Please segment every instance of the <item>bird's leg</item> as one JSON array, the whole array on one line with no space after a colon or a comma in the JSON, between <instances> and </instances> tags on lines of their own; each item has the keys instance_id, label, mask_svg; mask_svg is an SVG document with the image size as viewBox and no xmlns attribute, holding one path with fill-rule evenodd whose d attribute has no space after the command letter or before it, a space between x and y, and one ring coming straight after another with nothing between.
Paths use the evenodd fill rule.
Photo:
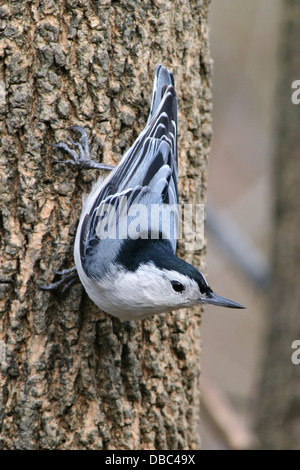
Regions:
<instances>
[{"instance_id":1,"label":"bird's leg","mask_svg":"<svg viewBox=\"0 0 300 470\"><path fill-rule=\"evenodd\" d=\"M75 130L81 134L78 142L74 142L69 136L68 138L69 142L77 148L78 152L71 148L65 143L61 142L57 144L47 144L51 146L64 151L72 158L68 160L55 160L54 163L65 163L74 165L84 169L90 169L113 170L115 166L103 164L92 160L91 161L88 136L86 132L81 126L73 126L69 128ZM47 285L39 285L39 289L53 291L59 289L64 292L74 284L80 282L77 271L75 266L70 269L65 269L61 271L53 270L55 274L61 276L61 279Z\"/></svg>"},{"instance_id":2,"label":"bird's leg","mask_svg":"<svg viewBox=\"0 0 300 470\"><path fill-rule=\"evenodd\" d=\"M78 141L79 142L75 142L68 136L68 141L78 149L78 154L75 150L70 148L66 143L61 142L57 144L53 144L47 143L51 146L64 151L73 158L72 159L66 160L55 160L55 163L65 163L74 165L78 166L83 169L98 169L107 170L111 171L114 167L114 166L101 163L91 160L90 155L89 142L88 137L86 131L82 127L78 126L73 126L69 128L75 130L81 134L81 136Z\"/></svg>"},{"instance_id":3,"label":"bird's leg","mask_svg":"<svg viewBox=\"0 0 300 470\"><path fill-rule=\"evenodd\" d=\"M69 269L65 269L61 271L53 270L53 271L56 275L63 276L60 280L47 285L39 285L39 288L43 290L49 290L51 291L56 290L61 288L61 292L63 293L67 290L75 283L81 282L80 281L77 272L76 268L74 265L73 267ZM63 286L62 288L60 287Z\"/></svg>"}]
</instances>

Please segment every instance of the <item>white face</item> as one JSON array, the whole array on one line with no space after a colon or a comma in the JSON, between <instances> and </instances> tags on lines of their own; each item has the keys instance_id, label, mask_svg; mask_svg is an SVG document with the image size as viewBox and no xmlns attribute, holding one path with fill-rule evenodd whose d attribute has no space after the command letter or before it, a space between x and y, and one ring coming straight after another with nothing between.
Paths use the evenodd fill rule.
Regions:
<instances>
[{"instance_id":1,"label":"white face","mask_svg":"<svg viewBox=\"0 0 300 470\"><path fill-rule=\"evenodd\" d=\"M198 305L204 299L201 293L197 282L190 278L175 271L170 271L163 269L159 269L152 265L141 265L135 272L128 272L116 271L114 276L110 275L108 279L102 281L98 286L99 295L97 299L93 298L94 302L104 311L125 320L138 320L154 314L166 312L176 309Z\"/></svg>"}]
</instances>

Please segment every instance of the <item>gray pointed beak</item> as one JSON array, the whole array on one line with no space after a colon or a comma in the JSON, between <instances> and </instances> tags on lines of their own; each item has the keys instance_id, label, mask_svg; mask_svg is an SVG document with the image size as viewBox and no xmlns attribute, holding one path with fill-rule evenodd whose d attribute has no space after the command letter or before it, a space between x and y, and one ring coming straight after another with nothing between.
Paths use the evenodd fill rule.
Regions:
<instances>
[{"instance_id":1,"label":"gray pointed beak","mask_svg":"<svg viewBox=\"0 0 300 470\"><path fill-rule=\"evenodd\" d=\"M245 309L246 307L240 304L223 297L217 295L212 292L211 292L204 302L208 304L229 308L241 309Z\"/></svg>"}]
</instances>

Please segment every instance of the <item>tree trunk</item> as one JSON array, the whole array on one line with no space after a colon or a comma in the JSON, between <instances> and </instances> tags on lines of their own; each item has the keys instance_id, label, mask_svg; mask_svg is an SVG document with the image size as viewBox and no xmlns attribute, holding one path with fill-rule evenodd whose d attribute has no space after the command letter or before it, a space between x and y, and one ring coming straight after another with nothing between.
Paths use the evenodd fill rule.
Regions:
<instances>
[{"instance_id":1,"label":"tree trunk","mask_svg":"<svg viewBox=\"0 0 300 470\"><path fill-rule=\"evenodd\" d=\"M274 190L276 194L273 235L273 279L268 314L268 330L264 364L257 403L258 412L257 425L260 447L271 449L300 449L300 365L292 363L292 355L295 351L292 347L293 340L300 340L300 292L299 288L300 280L299 262L300 256L300 161L299 157L300 139L300 104L293 104L291 99L293 91L291 87L294 80L299 80L300 64L299 49L300 33L300 3L296 0L283 0L282 5L282 23L279 68L279 84L277 92L277 104L276 153L274 177Z\"/></svg>"},{"instance_id":2,"label":"tree trunk","mask_svg":"<svg viewBox=\"0 0 300 470\"><path fill-rule=\"evenodd\" d=\"M211 99L210 80L211 66L207 42L208 38L207 13L209 0L160 1L64 0L60 2L46 0L42 2L5 2L0 8L0 57L1 175L1 250L0 359L1 363L0 440L3 449L198 449L199 397L198 387L200 343L199 334L200 312L195 310L158 315L141 322L122 322L100 311L88 298L79 284L61 296L39 290L37 285L54 281L53 269L64 269L73 265L73 246L77 223L81 210L81 198L99 174L92 171L79 171L72 167L53 163L54 151L44 143L66 141L67 128L72 125L82 125L90 136L92 156L95 160L116 164L143 128L149 111L155 67L160 62L174 72L179 104L179 188L182 201L196 204L204 201L207 163L211 133ZM181 241L179 253L203 269L203 251L183 253Z\"/></svg>"}]
</instances>

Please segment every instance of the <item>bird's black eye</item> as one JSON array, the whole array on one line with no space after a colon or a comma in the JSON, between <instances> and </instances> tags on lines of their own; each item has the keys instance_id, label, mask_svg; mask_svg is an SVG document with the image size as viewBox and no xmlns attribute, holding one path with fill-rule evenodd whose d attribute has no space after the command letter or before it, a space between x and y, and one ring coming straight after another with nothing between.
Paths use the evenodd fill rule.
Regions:
<instances>
[{"instance_id":1,"label":"bird's black eye","mask_svg":"<svg viewBox=\"0 0 300 470\"><path fill-rule=\"evenodd\" d=\"M179 293L184 291L185 290L185 286L181 283L179 281L173 280L175 281L171 281L171 283L172 287L175 292L179 292Z\"/></svg>"}]
</instances>

